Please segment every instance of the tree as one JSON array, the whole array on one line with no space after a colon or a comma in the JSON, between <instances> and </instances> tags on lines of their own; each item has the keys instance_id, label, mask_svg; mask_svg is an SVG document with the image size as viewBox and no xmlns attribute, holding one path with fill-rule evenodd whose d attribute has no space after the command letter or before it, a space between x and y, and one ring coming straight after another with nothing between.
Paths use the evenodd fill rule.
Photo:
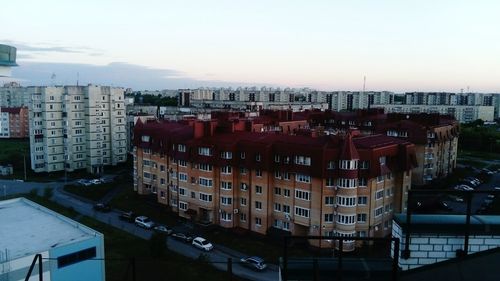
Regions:
<instances>
[{"instance_id":1,"label":"tree","mask_svg":"<svg viewBox=\"0 0 500 281\"><path fill-rule=\"evenodd\" d=\"M151 256L154 257L159 258L157 257L162 257L165 255L167 248L167 235L163 233L160 233L154 232L149 241L150 251Z\"/></svg>"}]
</instances>

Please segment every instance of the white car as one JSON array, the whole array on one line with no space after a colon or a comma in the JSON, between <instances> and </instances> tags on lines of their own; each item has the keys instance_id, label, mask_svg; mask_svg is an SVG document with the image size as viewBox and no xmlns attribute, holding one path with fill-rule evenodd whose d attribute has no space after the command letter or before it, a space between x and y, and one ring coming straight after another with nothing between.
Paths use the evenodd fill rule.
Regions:
<instances>
[{"instance_id":1,"label":"white car","mask_svg":"<svg viewBox=\"0 0 500 281\"><path fill-rule=\"evenodd\" d=\"M90 183L94 185L98 185L102 183L100 179L92 179L91 181L90 179Z\"/></svg>"},{"instance_id":2,"label":"white car","mask_svg":"<svg viewBox=\"0 0 500 281\"><path fill-rule=\"evenodd\" d=\"M192 244L193 246L202 250L209 251L213 249L213 245L207 240L201 237L197 237L193 239Z\"/></svg>"},{"instance_id":3,"label":"white car","mask_svg":"<svg viewBox=\"0 0 500 281\"><path fill-rule=\"evenodd\" d=\"M135 219L135 224L140 227L147 228L145 229L150 229L154 227L154 223L152 220L145 216L140 216L136 218Z\"/></svg>"}]
</instances>

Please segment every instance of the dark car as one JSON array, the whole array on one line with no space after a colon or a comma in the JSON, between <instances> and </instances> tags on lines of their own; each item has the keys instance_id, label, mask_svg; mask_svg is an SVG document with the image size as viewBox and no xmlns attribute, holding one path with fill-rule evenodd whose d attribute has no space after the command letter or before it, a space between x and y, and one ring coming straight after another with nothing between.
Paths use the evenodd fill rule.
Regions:
<instances>
[{"instance_id":1,"label":"dark car","mask_svg":"<svg viewBox=\"0 0 500 281\"><path fill-rule=\"evenodd\" d=\"M173 233L171 236L175 239L182 241L186 243L191 243L193 238L188 234L177 232L179 233Z\"/></svg>"},{"instance_id":2,"label":"dark car","mask_svg":"<svg viewBox=\"0 0 500 281\"><path fill-rule=\"evenodd\" d=\"M107 204L103 203L98 203L93 206L93 208L94 210L102 212L107 212L111 211L111 207Z\"/></svg>"},{"instance_id":3,"label":"dark car","mask_svg":"<svg viewBox=\"0 0 500 281\"><path fill-rule=\"evenodd\" d=\"M124 212L121 214L119 216L120 219L128 222L134 222L136 217L135 213L131 211L127 212Z\"/></svg>"},{"instance_id":4,"label":"dark car","mask_svg":"<svg viewBox=\"0 0 500 281\"><path fill-rule=\"evenodd\" d=\"M166 234L167 235L171 235L173 231L171 228L165 225L157 225L153 227L153 230L157 232Z\"/></svg>"},{"instance_id":5,"label":"dark car","mask_svg":"<svg viewBox=\"0 0 500 281\"><path fill-rule=\"evenodd\" d=\"M252 269L261 271L265 269L266 269L267 266L262 258L255 256L251 256L253 257L249 257L241 258L240 261L243 265L248 267Z\"/></svg>"}]
</instances>

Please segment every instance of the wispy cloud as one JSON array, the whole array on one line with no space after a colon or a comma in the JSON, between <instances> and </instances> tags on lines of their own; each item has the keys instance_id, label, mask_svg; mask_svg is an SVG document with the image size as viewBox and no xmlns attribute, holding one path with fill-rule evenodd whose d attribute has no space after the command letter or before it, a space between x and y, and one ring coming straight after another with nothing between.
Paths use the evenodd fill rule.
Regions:
<instances>
[{"instance_id":1,"label":"wispy cloud","mask_svg":"<svg viewBox=\"0 0 500 281\"><path fill-rule=\"evenodd\" d=\"M54 84L73 85L77 83L77 78L80 85L85 85L89 83L107 85L119 86L138 90L153 89L169 89L184 88L207 87L228 87L251 86L274 86L267 84L254 84L213 80L201 80L190 77L181 71L170 69L149 68L149 67L121 62L115 62L104 65L96 65L72 63L56 63L25 61L18 61L19 66L13 69L13 77L23 81L22 85L49 85ZM55 79L52 79L52 74L55 74Z\"/></svg>"},{"instance_id":2,"label":"wispy cloud","mask_svg":"<svg viewBox=\"0 0 500 281\"><path fill-rule=\"evenodd\" d=\"M6 40L1 40L5 43L16 47L20 55L38 54L45 53L63 53L86 54L92 56L100 56L104 54L104 51L84 46L63 46L55 44L40 43L34 44L30 44L23 42L14 41Z\"/></svg>"}]
</instances>

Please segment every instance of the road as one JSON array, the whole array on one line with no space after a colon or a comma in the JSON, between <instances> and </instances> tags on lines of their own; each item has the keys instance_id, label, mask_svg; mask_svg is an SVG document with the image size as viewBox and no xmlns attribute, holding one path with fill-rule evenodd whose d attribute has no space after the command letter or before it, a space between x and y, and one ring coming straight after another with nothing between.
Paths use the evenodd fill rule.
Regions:
<instances>
[{"instance_id":1,"label":"road","mask_svg":"<svg viewBox=\"0 0 500 281\"><path fill-rule=\"evenodd\" d=\"M24 182L20 182L9 180L0 180L0 191L2 196L23 193L28 193L34 189L38 190L38 194L43 194L43 189L50 187L54 189L52 200L63 206L71 207L77 212L83 215L88 216L107 224L120 229L143 239L148 239L152 236L152 231L138 227L131 223L126 222L119 219L120 210L113 210L107 213L98 212L93 209L94 202L87 199L81 198L66 192L62 188L65 183L59 182L44 183ZM172 239L167 239L168 249L190 258L197 259L202 253L206 254L215 268L226 271L227 267L226 263L229 257L233 259L233 274L243 279L255 281L265 281L278 280L278 270L276 265L269 265L268 269L262 272L254 271L238 264L240 258L246 255L226 248L220 245L214 244L214 250L207 252L199 250L188 244Z\"/></svg>"}]
</instances>

